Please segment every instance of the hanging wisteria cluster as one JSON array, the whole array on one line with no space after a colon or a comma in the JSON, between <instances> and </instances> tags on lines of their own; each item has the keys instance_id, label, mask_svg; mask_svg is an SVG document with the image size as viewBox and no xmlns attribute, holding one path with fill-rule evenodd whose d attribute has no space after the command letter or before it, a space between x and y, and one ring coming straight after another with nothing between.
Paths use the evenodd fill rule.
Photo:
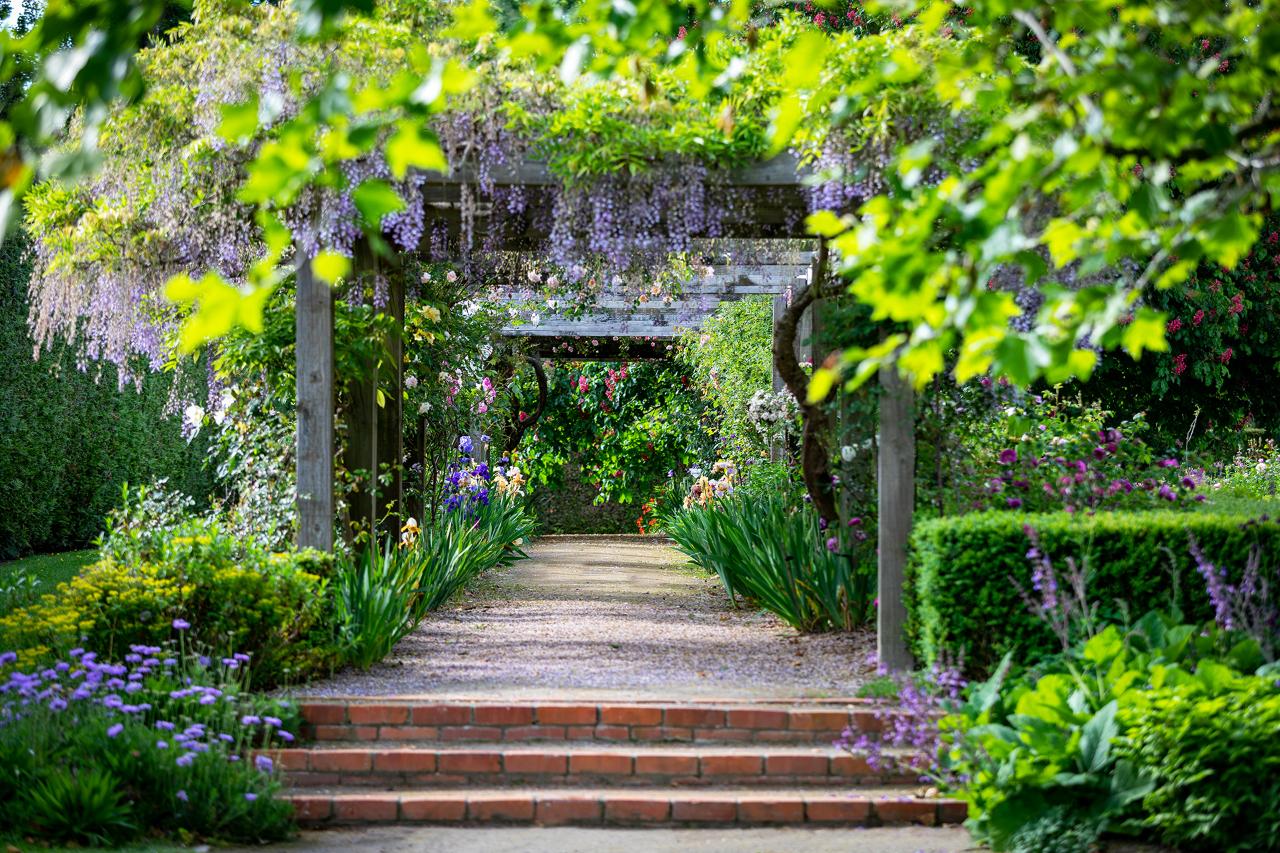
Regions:
<instances>
[{"instance_id":1,"label":"hanging wisteria cluster","mask_svg":"<svg viewBox=\"0 0 1280 853\"><path fill-rule=\"evenodd\" d=\"M765 209L780 235L801 232L806 200L779 197L778 190L733 185L734 163L753 162L763 149L770 91L763 86L760 103L740 105L728 125L707 103L681 96L674 82L664 108L636 112L640 91L565 86L481 52L467 57L483 81L430 120L451 168L451 176L411 171L397 180L380 146L342 166L342 185L304 184L276 214L290 231L295 250L308 254L329 251L352 258L364 234L353 190L370 178L388 183L405 204L380 222L381 235L394 250L456 261L469 280L484 282L498 302L525 301L530 306L517 315L526 323L609 300L670 305L713 264L696 241L729 235L737 221L756 221ZM358 22L336 43L300 43L293 38L294 11L289 4L242 8L201 0L194 20L171 42L142 52L140 60L150 87L142 103L120 109L102 131L103 165L93 181L74 187L47 185L30 194L27 225L34 238L35 271L31 286L31 326L37 353L63 340L76 343L83 367L96 360L117 365L122 384L171 361L181 314L162 294L174 274L214 272L236 285L267 251L253 207L239 199L252 162L270 131L293 116L336 67L352 78L352 90L389 84L424 41L412 18L389 8ZM881 188L891 143L901 142L902 126L872 139L862 127L830 131L815 127L802 138L796 151L822 179L809 190L808 208L846 211ZM256 102L259 128L253 141L224 139L222 125L227 106ZM784 28L752 57L762 80L776 74L790 33ZM375 277L345 291L347 301L383 307L387 281ZM592 122L649 135L628 149ZM551 179L527 182L526 165L545 158ZM586 127L551 120L590 114ZM685 306L691 317L711 306Z\"/></svg>"}]
</instances>

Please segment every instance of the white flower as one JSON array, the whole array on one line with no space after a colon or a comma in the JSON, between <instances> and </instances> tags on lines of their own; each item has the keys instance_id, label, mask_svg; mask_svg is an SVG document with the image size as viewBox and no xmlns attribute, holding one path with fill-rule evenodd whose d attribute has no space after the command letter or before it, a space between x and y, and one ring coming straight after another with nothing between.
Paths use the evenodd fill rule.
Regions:
<instances>
[{"instance_id":1,"label":"white flower","mask_svg":"<svg viewBox=\"0 0 1280 853\"><path fill-rule=\"evenodd\" d=\"M431 408L431 404L425 401L420 404L418 411L419 413L424 415L429 412Z\"/></svg>"},{"instance_id":2,"label":"white flower","mask_svg":"<svg viewBox=\"0 0 1280 853\"><path fill-rule=\"evenodd\" d=\"M407 374L404 378L404 386L411 389L417 387L418 383L418 378L413 374Z\"/></svg>"},{"instance_id":3,"label":"white flower","mask_svg":"<svg viewBox=\"0 0 1280 853\"><path fill-rule=\"evenodd\" d=\"M854 446L845 445L840 448L840 454L843 461L850 462L856 457L857 450Z\"/></svg>"},{"instance_id":4,"label":"white flower","mask_svg":"<svg viewBox=\"0 0 1280 853\"><path fill-rule=\"evenodd\" d=\"M535 270L530 270L527 274L527 278L529 282L533 283L537 283L541 281L541 277L540 273Z\"/></svg>"},{"instance_id":5,"label":"white flower","mask_svg":"<svg viewBox=\"0 0 1280 853\"><path fill-rule=\"evenodd\" d=\"M431 282L432 279L429 271L424 271L422 275L421 280L424 284Z\"/></svg>"},{"instance_id":6,"label":"white flower","mask_svg":"<svg viewBox=\"0 0 1280 853\"><path fill-rule=\"evenodd\" d=\"M530 320L531 324L536 326L540 324L540 315L536 313L531 315Z\"/></svg>"},{"instance_id":7,"label":"white flower","mask_svg":"<svg viewBox=\"0 0 1280 853\"><path fill-rule=\"evenodd\" d=\"M703 271L703 273L706 278L712 278L715 274L715 269L711 266L706 266Z\"/></svg>"},{"instance_id":8,"label":"white flower","mask_svg":"<svg viewBox=\"0 0 1280 853\"><path fill-rule=\"evenodd\" d=\"M1263 474L1267 469L1267 465L1265 461L1259 461L1255 467L1258 474Z\"/></svg>"},{"instance_id":9,"label":"white flower","mask_svg":"<svg viewBox=\"0 0 1280 853\"><path fill-rule=\"evenodd\" d=\"M556 275L551 275L546 279L546 284L551 287L557 287L560 283L560 281Z\"/></svg>"},{"instance_id":10,"label":"white flower","mask_svg":"<svg viewBox=\"0 0 1280 853\"><path fill-rule=\"evenodd\" d=\"M190 437L194 438L199 431L204 419L205 413L203 408L196 404L192 404L185 407L183 418L184 424L190 431Z\"/></svg>"},{"instance_id":11,"label":"white flower","mask_svg":"<svg viewBox=\"0 0 1280 853\"><path fill-rule=\"evenodd\" d=\"M452 270L449 270L446 275L446 280L451 283L456 282L458 277L456 271Z\"/></svg>"}]
</instances>

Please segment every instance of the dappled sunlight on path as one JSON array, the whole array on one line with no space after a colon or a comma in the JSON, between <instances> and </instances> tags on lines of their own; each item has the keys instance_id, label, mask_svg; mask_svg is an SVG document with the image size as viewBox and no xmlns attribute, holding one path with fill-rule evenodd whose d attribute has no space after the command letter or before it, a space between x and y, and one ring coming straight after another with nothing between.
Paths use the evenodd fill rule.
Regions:
<instances>
[{"instance_id":1,"label":"dappled sunlight on path","mask_svg":"<svg viewBox=\"0 0 1280 853\"><path fill-rule=\"evenodd\" d=\"M619 537L547 537L529 548L530 559L491 574L461 601L431 616L384 661L366 673L346 672L302 692L332 695L430 695L479 698L562 696L616 694L620 698L755 698L851 696L871 672L866 658L875 646L871 633L801 636L767 613L732 608L717 582L691 566L662 539Z\"/></svg>"}]
</instances>

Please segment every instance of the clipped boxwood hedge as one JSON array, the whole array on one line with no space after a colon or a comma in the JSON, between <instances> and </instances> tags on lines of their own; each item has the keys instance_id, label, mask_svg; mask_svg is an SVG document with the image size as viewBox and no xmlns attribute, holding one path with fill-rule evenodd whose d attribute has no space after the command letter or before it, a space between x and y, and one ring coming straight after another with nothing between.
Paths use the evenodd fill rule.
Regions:
<instances>
[{"instance_id":1,"label":"clipped boxwood hedge","mask_svg":"<svg viewBox=\"0 0 1280 853\"><path fill-rule=\"evenodd\" d=\"M1089 595L1103 617L1119 618L1122 600L1135 619L1150 609L1179 607L1189 620L1208 620L1214 616L1187 544L1193 534L1210 560L1234 573L1242 569L1252 544L1260 543L1264 562L1274 568L1280 560L1280 524L1273 522L1248 524L1248 515L1160 511L1073 516L1065 513L1023 514L996 511L925 521L914 528L907 586L908 633L918 659L933 662L940 651L961 655L971 675L988 671L1011 649L1023 663L1060 649L1054 636L1025 606L1015 582L1031 593L1031 565L1026 555L1030 545L1024 526L1034 526L1061 579L1068 569L1067 558L1087 558L1090 571Z\"/></svg>"}]
</instances>

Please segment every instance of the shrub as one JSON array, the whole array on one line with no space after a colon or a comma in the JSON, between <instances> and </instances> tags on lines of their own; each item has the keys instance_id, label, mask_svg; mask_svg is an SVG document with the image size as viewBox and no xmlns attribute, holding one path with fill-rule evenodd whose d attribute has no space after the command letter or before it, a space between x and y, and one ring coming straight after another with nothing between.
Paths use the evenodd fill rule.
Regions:
<instances>
[{"instance_id":1,"label":"shrub","mask_svg":"<svg viewBox=\"0 0 1280 853\"><path fill-rule=\"evenodd\" d=\"M1091 518L1059 514L1028 515L994 512L926 521L916 526L906 594L909 614L908 630L918 657L932 662L944 650L962 654L968 672L988 672L1007 651L1026 661L1055 650L1054 635L1025 608L1019 588L1030 591L1033 577L1026 557L1031 544L1024 527L1036 530L1046 552L1087 562L1091 591L1103 621L1123 621L1126 609L1138 613L1160 608L1177 610L1196 621L1212 619L1213 611L1201 590L1188 545L1192 535L1210 560L1226 565L1241 564L1253 544L1260 543L1265 569L1274 570L1280 558L1280 524L1249 524L1245 517L1204 513L1147 512L1137 513L1101 513Z\"/></svg>"},{"instance_id":2,"label":"shrub","mask_svg":"<svg viewBox=\"0 0 1280 853\"><path fill-rule=\"evenodd\" d=\"M1117 755L1149 771L1155 786L1145 798L1133 823L1163 843L1187 851L1225 851L1229 853L1275 849L1280 841L1280 737L1280 695L1271 679L1217 678L1205 678L1137 695L1136 702L1121 715L1122 733L1116 744Z\"/></svg>"},{"instance_id":3,"label":"shrub","mask_svg":"<svg viewBox=\"0 0 1280 853\"><path fill-rule=\"evenodd\" d=\"M183 439L178 421L164 415L174 396L182 396L172 374L148 374L136 387L118 388L115 367L78 369L75 351L45 353L33 361L33 343L27 330L29 269L28 242L21 234L8 234L0 247L0 408L0 561L32 552L45 552L85 546L101 531L101 520L116 499L120 483L167 475L188 492L203 499L212 486L209 472L205 469L206 443L199 438L189 444Z\"/></svg>"},{"instance_id":4,"label":"shrub","mask_svg":"<svg viewBox=\"0 0 1280 853\"><path fill-rule=\"evenodd\" d=\"M183 654L177 647L190 645L181 638L161 646L134 646L121 664L99 662L94 654L76 650L43 670L23 672L11 668L0 687L0 833L20 833L47 841L86 844L114 844L156 834L245 842L280 840L294 831L290 807L275 797L282 786L270 758L252 756L254 747L284 745L293 740L283 716L291 710L281 703L245 698L242 654L217 663L193 651ZM15 654L0 655L0 667L14 663Z\"/></svg>"},{"instance_id":5,"label":"shrub","mask_svg":"<svg viewBox=\"0 0 1280 853\"><path fill-rule=\"evenodd\" d=\"M769 497L742 495L718 499L703 508L696 505L668 516L664 526L681 551L698 565L718 574L731 597L740 593L799 630L849 629L868 619L875 575L864 566L856 564L852 554L841 546L840 538L822 529L815 512L806 505L794 510L784 498L775 494Z\"/></svg>"},{"instance_id":6,"label":"shrub","mask_svg":"<svg viewBox=\"0 0 1280 853\"><path fill-rule=\"evenodd\" d=\"M0 647L18 649L23 663L34 663L81 645L104 655L114 655L134 644L156 645L172 637L174 619L198 625L191 638L222 655L236 649L252 655L252 675L256 687L296 680L332 665L334 653L325 575L331 571L328 557L315 552L267 553L250 544L225 536L214 522L194 520L143 539L131 539L131 548L106 547L103 558L35 604L0 618Z\"/></svg>"}]
</instances>

